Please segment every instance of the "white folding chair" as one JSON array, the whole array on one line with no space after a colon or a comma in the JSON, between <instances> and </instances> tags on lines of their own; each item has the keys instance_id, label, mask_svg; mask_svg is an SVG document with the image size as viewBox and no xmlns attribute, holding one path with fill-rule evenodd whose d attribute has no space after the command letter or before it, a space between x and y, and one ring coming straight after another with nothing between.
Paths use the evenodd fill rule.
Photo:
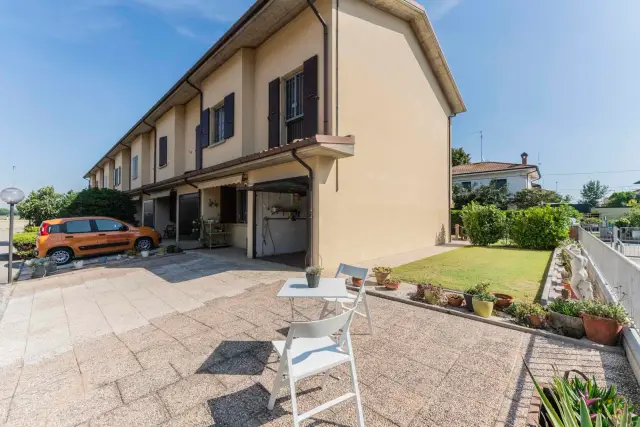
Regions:
<instances>
[{"instance_id":1,"label":"white folding chair","mask_svg":"<svg viewBox=\"0 0 640 427\"><path fill-rule=\"evenodd\" d=\"M373 335L373 327L366 296L365 284L368 274L368 269L344 264L341 263L335 276L337 278L342 274L353 277L363 279L363 282L359 289L357 294L353 294L349 297L336 299L324 298L325 302L320 315L320 320L329 314L334 313L338 314L353 307L358 309L361 303L364 307L364 313L356 310L355 314L366 318L368 322L369 333ZM331 310L331 303L334 303L334 308Z\"/></svg>"},{"instance_id":2,"label":"white folding chair","mask_svg":"<svg viewBox=\"0 0 640 427\"><path fill-rule=\"evenodd\" d=\"M273 346L280 356L279 367L268 404L268 409L272 410L279 392L284 382L288 380L291 393L293 420L294 427L298 427L300 423L316 414L351 398L355 398L357 422L358 427L364 427L364 420L349 330L355 311L355 307L337 316L321 320L304 322L292 322L287 337L286 341L272 341ZM352 384L352 391L321 405L302 414L298 414L295 386L296 382L304 378L321 373L325 375L323 386L327 381L329 369L348 362ZM340 333L336 341L332 335Z\"/></svg>"}]
</instances>

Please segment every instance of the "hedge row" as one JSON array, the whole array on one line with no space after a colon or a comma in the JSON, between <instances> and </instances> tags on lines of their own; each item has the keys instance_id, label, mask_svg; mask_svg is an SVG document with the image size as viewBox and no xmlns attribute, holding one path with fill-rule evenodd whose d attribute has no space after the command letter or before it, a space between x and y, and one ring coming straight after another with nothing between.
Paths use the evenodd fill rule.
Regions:
<instances>
[{"instance_id":1,"label":"hedge row","mask_svg":"<svg viewBox=\"0 0 640 427\"><path fill-rule=\"evenodd\" d=\"M16 255L17 255L24 259L34 258L34 251L36 247L37 232L23 232L14 234L13 239L13 246L16 251Z\"/></svg>"},{"instance_id":2,"label":"hedge row","mask_svg":"<svg viewBox=\"0 0 640 427\"><path fill-rule=\"evenodd\" d=\"M577 215L574 209L566 205L555 207L546 206L542 207L532 207L527 209L514 211L503 211L491 205L487 206L472 203L462 208L461 215L465 230L472 244L485 246L496 243L501 239L508 238L519 247L529 249L551 249L557 247L559 243L568 237L572 217Z\"/></svg>"}]
</instances>

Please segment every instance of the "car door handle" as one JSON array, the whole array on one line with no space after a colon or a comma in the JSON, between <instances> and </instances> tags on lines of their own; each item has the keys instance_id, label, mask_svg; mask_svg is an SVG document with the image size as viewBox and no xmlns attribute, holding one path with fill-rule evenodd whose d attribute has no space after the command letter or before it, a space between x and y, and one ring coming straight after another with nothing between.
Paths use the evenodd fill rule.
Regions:
<instances>
[{"instance_id":1,"label":"car door handle","mask_svg":"<svg viewBox=\"0 0 640 427\"><path fill-rule=\"evenodd\" d=\"M98 236L106 236L106 234L98 234Z\"/></svg>"},{"instance_id":2,"label":"car door handle","mask_svg":"<svg viewBox=\"0 0 640 427\"><path fill-rule=\"evenodd\" d=\"M65 239L69 239L73 238L73 236L65 236Z\"/></svg>"}]
</instances>

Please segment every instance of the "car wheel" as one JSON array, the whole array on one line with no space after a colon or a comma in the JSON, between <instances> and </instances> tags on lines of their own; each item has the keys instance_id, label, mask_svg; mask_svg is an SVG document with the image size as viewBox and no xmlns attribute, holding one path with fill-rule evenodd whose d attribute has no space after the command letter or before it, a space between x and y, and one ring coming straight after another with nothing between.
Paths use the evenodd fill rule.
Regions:
<instances>
[{"instance_id":1,"label":"car wheel","mask_svg":"<svg viewBox=\"0 0 640 427\"><path fill-rule=\"evenodd\" d=\"M55 248L49 252L49 257L58 265L63 265L69 263L73 258L73 253L70 249L66 248Z\"/></svg>"},{"instance_id":2,"label":"car wheel","mask_svg":"<svg viewBox=\"0 0 640 427\"><path fill-rule=\"evenodd\" d=\"M150 250L154 247L153 242L150 238L141 238L136 241L136 242L135 246L137 251L145 251Z\"/></svg>"}]
</instances>

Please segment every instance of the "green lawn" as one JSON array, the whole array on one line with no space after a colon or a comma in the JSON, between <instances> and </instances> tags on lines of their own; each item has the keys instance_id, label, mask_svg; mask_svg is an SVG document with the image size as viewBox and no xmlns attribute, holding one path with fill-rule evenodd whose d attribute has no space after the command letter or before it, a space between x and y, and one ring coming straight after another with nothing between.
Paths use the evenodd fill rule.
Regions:
<instances>
[{"instance_id":1,"label":"green lawn","mask_svg":"<svg viewBox=\"0 0 640 427\"><path fill-rule=\"evenodd\" d=\"M546 271L552 252L489 247L465 247L444 253L398 267L393 269L393 276L407 282L423 282L442 285L443 287L462 291L469 286L486 280L491 283L490 291L509 294L520 300L533 301L539 299L541 290L546 276Z\"/></svg>"}]
</instances>

